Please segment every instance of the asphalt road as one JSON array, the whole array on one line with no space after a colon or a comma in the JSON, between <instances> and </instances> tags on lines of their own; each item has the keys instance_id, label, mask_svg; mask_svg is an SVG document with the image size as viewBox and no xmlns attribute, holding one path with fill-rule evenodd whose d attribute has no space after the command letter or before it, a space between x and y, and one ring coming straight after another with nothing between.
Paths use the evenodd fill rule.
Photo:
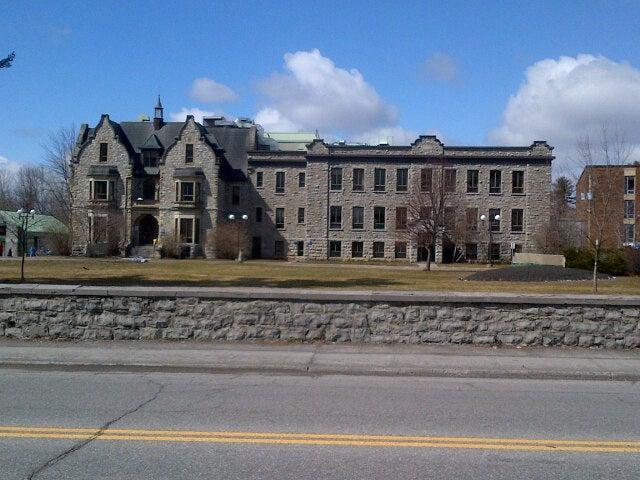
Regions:
<instances>
[{"instance_id":1,"label":"asphalt road","mask_svg":"<svg viewBox=\"0 0 640 480\"><path fill-rule=\"evenodd\" d=\"M112 373L0 370L0 479L221 479L516 479L589 479L601 478L636 479L640 477L640 384L628 382L594 382L586 381L315 376L222 375L185 373Z\"/></svg>"}]
</instances>

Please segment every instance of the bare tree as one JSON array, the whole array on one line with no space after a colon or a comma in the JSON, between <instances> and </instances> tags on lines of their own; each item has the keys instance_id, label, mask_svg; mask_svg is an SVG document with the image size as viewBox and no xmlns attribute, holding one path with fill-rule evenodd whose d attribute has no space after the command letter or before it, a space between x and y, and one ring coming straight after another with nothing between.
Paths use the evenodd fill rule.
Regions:
<instances>
[{"instance_id":1,"label":"bare tree","mask_svg":"<svg viewBox=\"0 0 640 480\"><path fill-rule=\"evenodd\" d=\"M207 238L207 243L212 242L215 248L217 258L230 259L239 258L239 249L244 255L248 252L250 245L250 237L248 231L247 222L241 221L223 221L218 224L215 229L210 232L209 238Z\"/></svg>"},{"instance_id":2,"label":"bare tree","mask_svg":"<svg viewBox=\"0 0 640 480\"><path fill-rule=\"evenodd\" d=\"M49 214L48 189L46 188L47 180L47 173L43 167L37 166L22 166L17 172L15 176L14 192L15 202L18 208L22 208L28 211L34 209L39 214Z\"/></svg>"},{"instance_id":3,"label":"bare tree","mask_svg":"<svg viewBox=\"0 0 640 480\"><path fill-rule=\"evenodd\" d=\"M566 246L573 246L577 243L576 234L575 189L574 182L565 176L561 176L556 179L552 186L551 198L551 202L553 214L550 218L548 224L541 230L536 233L535 241L540 251L547 254L559 254Z\"/></svg>"},{"instance_id":4,"label":"bare tree","mask_svg":"<svg viewBox=\"0 0 640 480\"><path fill-rule=\"evenodd\" d=\"M67 226L69 233L69 239L73 238L73 218L72 211L74 203L73 192L71 185L71 161L76 144L77 132L75 126L68 126L51 133L42 144L44 156L43 161L48 170L47 187L50 213L61 221Z\"/></svg>"},{"instance_id":5,"label":"bare tree","mask_svg":"<svg viewBox=\"0 0 640 480\"><path fill-rule=\"evenodd\" d=\"M583 186L587 190L585 198L586 204L583 221L582 236L594 255L593 278L593 289L597 293L598 283L598 268L603 249L611 243L611 228L615 223L612 218L622 195L622 189L619 183L620 175L620 166L627 163L632 152L632 148L621 131L617 128L613 129L603 125L598 136L594 138L587 134L577 140L577 152L581 165L584 169L581 178ZM620 232L613 236L619 238Z\"/></svg>"},{"instance_id":6,"label":"bare tree","mask_svg":"<svg viewBox=\"0 0 640 480\"><path fill-rule=\"evenodd\" d=\"M15 174L11 171L7 169L0 170L0 210L14 211L18 208L16 204L15 191Z\"/></svg>"},{"instance_id":7,"label":"bare tree","mask_svg":"<svg viewBox=\"0 0 640 480\"><path fill-rule=\"evenodd\" d=\"M426 251L426 270L430 270L432 259L434 255L433 246L449 241L457 245L461 227L455 214L456 209L454 187L455 183L454 170L446 168L445 162L441 162L430 168L422 169L420 176L410 189L407 207L407 228L405 232L407 238Z\"/></svg>"},{"instance_id":8,"label":"bare tree","mask_svg":"<svg viewBox=\"0 0 640 480\"><path fill-rule=\"evenodd\" d=\"M8 68L11 67L13 60L14 62L15 56L15 52L11 52L7 57L0 59L0 69L4 68Z\"/></svg>"},{"instance_id":9,"label":"bare tree","mask_svg":"<svg viewBox=\"0 0 640 480\"><path fill-rule=\"evenodd\" d=\"M0 223L5 225L7 234L5 238L12 238L16 240L18 249L15 256L21 256L20 271L21 283L25 282L24 266L25 268L25 258L27 254L29 234L35 228L39 227L45 219L41 216L35 215L35 210L30 210L20 209L16 212L11 211L0 213Z\"/></svg>"}]
</instances>

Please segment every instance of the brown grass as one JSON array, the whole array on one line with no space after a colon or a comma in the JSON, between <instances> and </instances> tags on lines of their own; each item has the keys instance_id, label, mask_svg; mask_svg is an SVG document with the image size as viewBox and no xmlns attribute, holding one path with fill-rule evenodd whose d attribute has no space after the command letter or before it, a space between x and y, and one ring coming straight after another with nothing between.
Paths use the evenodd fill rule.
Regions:
<instances>
[{"instance_id":1,"label":"brown grass","mask_svg":"<svg viewBox=\"0 0 640 480\"><path fill-rule=\"evenodd\" d=\"M460 280L471 273L459 270L427 272L418 268L394 266L367 266L315 263L311 264L270 261L249 261L239 264L232 261L192 260L155 260L142 264L117 259L61 258L27 260L25 272L28 283L103 285L216 286L274 287L295 288L324 288L362 290L416 290L541 293L591 293L591 284L587 281L522 283L514 282L485 282ZM619 278L600 282L599 294L640 294L640 276ZM0 261L0 282L17 282L19 278L19 262L15 260Z\"/></svg>"}]
</instances>

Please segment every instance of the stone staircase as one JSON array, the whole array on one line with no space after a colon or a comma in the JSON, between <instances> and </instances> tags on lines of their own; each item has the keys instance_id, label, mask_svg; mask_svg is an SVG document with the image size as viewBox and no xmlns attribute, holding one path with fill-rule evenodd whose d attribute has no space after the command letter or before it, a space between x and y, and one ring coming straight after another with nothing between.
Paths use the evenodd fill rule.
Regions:
<instances>
[{"instance_id":1,"label":"stone staircase","mask_svg":"<svg viewBox=\"0 0 640 480\"><path fill-rule=\"evenodd\" d=\"M154 258L155 254L154 246L150 245L141 246L133 247L131 251L131 257Z\"/></svg>"}]
</instances>

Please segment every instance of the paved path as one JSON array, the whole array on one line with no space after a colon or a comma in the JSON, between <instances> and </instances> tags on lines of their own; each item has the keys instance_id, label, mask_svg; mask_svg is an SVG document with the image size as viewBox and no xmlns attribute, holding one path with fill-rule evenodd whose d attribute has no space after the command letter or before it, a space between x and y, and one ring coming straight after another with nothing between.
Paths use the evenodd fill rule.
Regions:
<instances>
[{"instance_id":1,"label":"paved path","mask_svg":"<svg viewBox=\"0 0 640 480\"><path fill-rule=\"evenodd\" d=\"M640 385L633 382L354 376L221 375L204 373L37 371L25 367L21 369L0 369L0 476L3 480L102 479L148 480L205 478L236 479L474 479L636 479L640 477Z\"/></svg>"}]
</instances>

